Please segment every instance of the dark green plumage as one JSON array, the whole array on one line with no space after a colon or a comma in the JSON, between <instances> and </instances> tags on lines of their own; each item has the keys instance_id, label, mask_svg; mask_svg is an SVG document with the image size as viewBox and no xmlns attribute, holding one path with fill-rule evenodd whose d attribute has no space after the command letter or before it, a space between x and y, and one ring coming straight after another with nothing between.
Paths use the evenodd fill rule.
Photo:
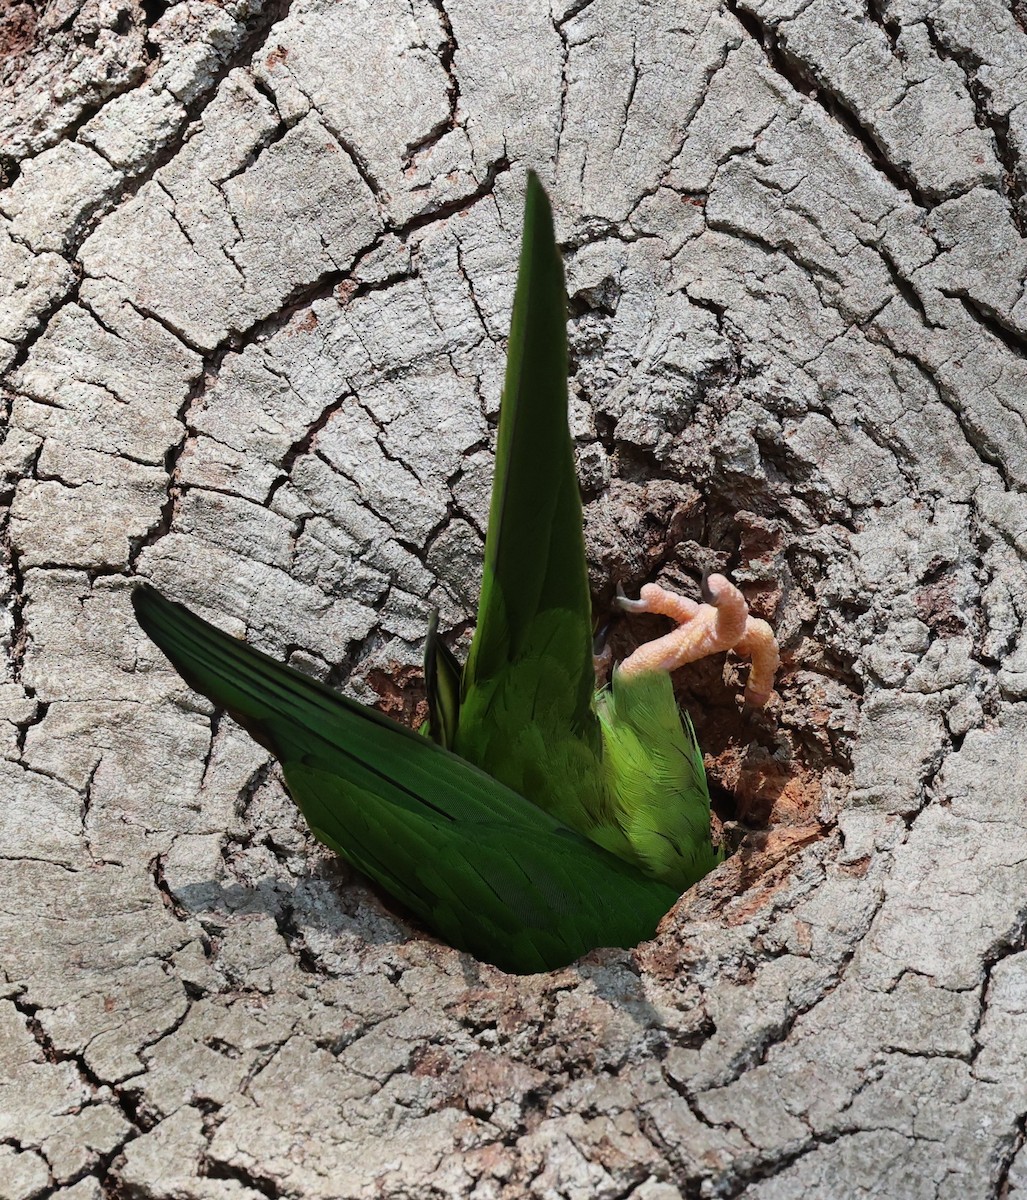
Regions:
<instances>
[{"instance_id":1,"label":"dark green plumage","mask_svg":"<svg viewBox=\"0 0 1027 1200\"><path fill-rule=\"evenodd\" d=\"M440 639L434 618L428 631L425 664L430 716L424 738L229 637L144 584L132 596L138 620L190 685L224 708L279 759L290 790L316 836L388 890L446 941L510 971L527 972L559 967L599 945L630 946L650 936L678 894L715 865L705 778L691 726L683 727L666 673L613 678L612 690L594 697L590 606L578 492L567 415L564 280L547 199L534 174L528 177L523 244L508 353L478 624L464 669Z\"/></svg>"}]
</instances>

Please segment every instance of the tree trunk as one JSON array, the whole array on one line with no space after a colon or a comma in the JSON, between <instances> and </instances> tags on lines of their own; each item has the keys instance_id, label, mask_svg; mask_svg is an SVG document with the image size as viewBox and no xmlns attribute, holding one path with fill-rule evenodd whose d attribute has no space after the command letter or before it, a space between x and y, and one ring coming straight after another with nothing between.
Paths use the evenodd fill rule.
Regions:
<instances>
[{"instance_id":1,"label":"tree trunk","mask_svg":"<svg viewBox=\"0 0 1027 1200\"><path fill-rule=\"evenodd\" d=\"M0 1196L199 1198L545 1197L952 1198L1027 1196L1027 767L1027 499L1026 33L1019 0L710 0L556 0L555 5L331 0L24 0L1 16L0 354L9 421L1 454L7 673L0 692L3 737ZM462 649L474 614L526 167L537 168L553 197L570 292L573 408L597 611L653 577L687 588L703 568L727 568L778 630L786 660L768 713L744 715L732 663L681 673L735 856L681 901L652 943L536 977L510 977L430 939L312 841L263 751L186 689L130 618L131 581L142 576L259 646L409 719L419 706L419 644L433 606Z\"/></svg>"}]
</instances>

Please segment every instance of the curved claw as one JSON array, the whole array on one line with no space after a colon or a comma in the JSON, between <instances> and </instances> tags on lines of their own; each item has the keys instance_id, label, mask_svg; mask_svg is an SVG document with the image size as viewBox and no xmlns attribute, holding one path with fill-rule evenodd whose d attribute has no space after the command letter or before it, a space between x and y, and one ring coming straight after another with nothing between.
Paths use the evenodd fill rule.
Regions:
<instances>
[{"instance_id":1,"label":"curved claw","mask_svg":"<svg viewBox=\"0 0 1027 1200\"><path fill-rule=\"evenodd\" d=\"M627 597L622 586L618 581L616 588L615 605L623 611L635 613L644 613L649 612L649 606L642 600L632 600Z\"/></svg>"},{"instance_id":2,"label":"curved claw","mask_svg":"<svg viewBox=\"0 0 1027 1200\"><path fill-rule=\"evenodd\" d=\"M611 625L611 621L607 620L593 633L592 648L593 656L597 658L607 654L607 639Z\"/></svg>"},{"instance_id":3,"label":"curved claw","mask_svg":"<svg viewBox=\"0 0 1027 1200\"><path fill-rule=\"evenodd\" d=\"M710 588L708 583L711 573L710 571L704 571L700 581L700 594L703 602L710 605L715 605L716 601L713 593Z\"/></svg>"}]
</instances>

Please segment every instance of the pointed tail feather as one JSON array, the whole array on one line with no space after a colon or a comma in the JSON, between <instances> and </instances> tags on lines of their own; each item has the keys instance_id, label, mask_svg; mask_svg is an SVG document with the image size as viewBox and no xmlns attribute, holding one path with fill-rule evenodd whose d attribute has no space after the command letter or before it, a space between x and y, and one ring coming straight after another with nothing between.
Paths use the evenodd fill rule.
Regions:
<instances>
[{"instance_id":1,"label":"pointed tail feather","mask_svg":"<svg viewBox=\"0 0 1027 1200\"><path fill-rule=\"evenodd\" d=\"M569 699L575 710L567 721L568 731L578 732L589 720L593 679L590 643L590 597L585 561L582 509L568 424L567 304L562 263L556 244L550 203L535 173L529 173L525 202L523 239L507 356L507 367L500 413L495 470L477 626L464 673L464 692L494 679L521 656L550 611L570 612L580 619L576 634L554 649L569 680L574 681Z\"/></svg>"}]
</instances>

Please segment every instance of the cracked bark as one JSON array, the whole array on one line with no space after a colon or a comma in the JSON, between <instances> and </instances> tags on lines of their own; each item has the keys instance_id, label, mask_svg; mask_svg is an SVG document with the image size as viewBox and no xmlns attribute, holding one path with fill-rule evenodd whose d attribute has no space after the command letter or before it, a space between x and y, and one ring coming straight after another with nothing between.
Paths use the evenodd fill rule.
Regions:
<instances>
[{"instance_id":1,"label":"cracked bark","mask_svg":"<svg viewBox=\"0 0 1027 1200\"><path fill-rule=\"evenodd\" d=\"M572 0L542 14L457 0L338 7L325 1L157 5L17 5L0 20L0 352L5 420L0 459L2 834L0 865L0 1193L17 1197L578 1197L1012 1197L1027 1193L1027 861L1023 840L1027 722L1027 406L1024 208L1027 34L1017 5L934 0L747 0L661 5ZM399 715L418 711L418 646L431 609L465 643L473 616L526 166L540 170L555 200L571 299L572 404L597 609L651 578L686 588L702 570L728 568L778 630L787 659L772 713L740 717L732 663L681 672L734 856L681 902L652 943L536 978L508 978L427 939L350 870L314 847L265 753L183 688L130 621L129 581L143 575L267 649Z\"/></svg>"}]
</instances>

